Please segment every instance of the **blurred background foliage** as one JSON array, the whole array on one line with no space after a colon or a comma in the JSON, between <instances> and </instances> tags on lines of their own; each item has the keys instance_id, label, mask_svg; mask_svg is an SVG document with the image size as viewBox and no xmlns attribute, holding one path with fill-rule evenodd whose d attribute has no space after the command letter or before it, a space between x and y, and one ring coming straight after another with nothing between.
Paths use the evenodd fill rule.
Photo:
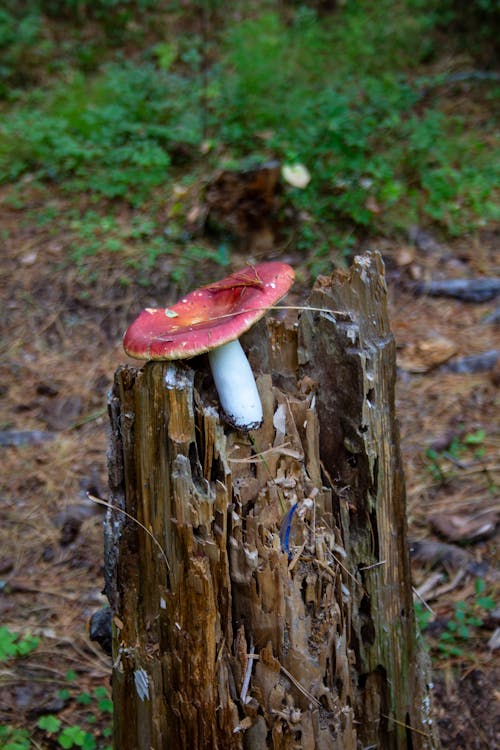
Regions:
<instances>
[{"instance_id":1,"label":"blurred background foliage","mask_svg":"<svg viewBox=\"0 0 500 750\"><path fill-rule=\"evenodd\" d=\"M314 273L346 258L355 244L367 236L403 236L412 225L430 225L447 236L479 231L499 218L496 188L500 184L497 131L499 10L497 0L396 0L325 2L233 2L230 10L222 0L199 0L195 2L151 0L4 0L0 15L0 181L6 186L4 199L21 211L27 209L29 191L66 201L63 214L42 200L34 218L69 230L74 239L73 261L104 249L125 253L133 266L139 256L151 265L161 255L183 246L189 257L227 260L233 238L195 238L186 227L193 187L199 195L217 169L238 170L273 160L305 166L312 177L306 188L284 185L282 227L283 245L297 250Z\"/></svg>"}]
</instances>

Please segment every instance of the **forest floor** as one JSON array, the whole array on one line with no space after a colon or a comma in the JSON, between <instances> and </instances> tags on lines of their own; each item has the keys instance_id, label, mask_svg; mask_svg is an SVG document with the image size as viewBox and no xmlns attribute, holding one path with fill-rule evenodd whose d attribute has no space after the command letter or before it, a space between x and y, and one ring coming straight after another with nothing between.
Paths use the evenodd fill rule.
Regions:
<instances>
[{"instance_id":1,"label":"forest floor","mask_svg":"<svg viewBox=\"0 0 500 750\"><path fill-rule=\"evenodd\" d=\"M37 648L3 663L0 675L0 723L29 728L35 747L46 747L50 731L35 728L42 715L54 715L67 727L87 727L101 748L109 721L106 705L97 700L96 688L108 687L112 661L88 637L88 618L104 604L102 510L86 493L106 499L107 394L116 367L127 360L121 348L121 334L142 306L173 303L176 290L153 280L147 290L133 279L124 287L120 269L101 255L88 259L93 281L82 289L78 271L66 262L68 239L30 222L10 205L0 204L0 222L9 232L2 254L2 321L5 337L0 384L0 413L2 464L0 524L0 623L12 633L41 638ZM494 748L500 741L498 676L498 605L492 606L499 589L498 560L494 537L499 512L498 409L499 362L467 375L445 370L459 358L498 350L498 323L486 322L495 309L495 300L478 303L416 294L415 281L433 278L493 276L498 239L492 231L444 244L419 231L404 245L375 237L363 248L380 248L386 264L392 324L398 347L397 410L400 418L407 487L410 538L418 553L414 561L414 586L420 593L419 621L426 626L426 638L434 663L435 706L443 747L467 750ZM312 281L304 271L293 293L294 301L305 302ZM224 275L221 269L203 268L193 278L193 284L212 273L214 279ZM228 272L249 260L234 256ZM285 258L300 269L301 257L290 255ZM15 437L15 430L31 433L28 437ZM33 444L7 444L29 438ZM65 210L54 196L56 210Z\"/></svg>"},{"instance_id":2,"label":"forest floor","mask_svg":"<svg viewBox=\"0 0 500 750\"><path fill-rule=\"evenodd\" d=\"M258 160L295 158L296 132L284 130L284 144L269 146L268 110L275 106L276 132L287 117L295 122L318 173L324 156L316 145L315 115L309 100L308 62L319 81L324 59L305 43L295 62L298 87L282 117L280 90L290 92L286 74L277 77L282 89L270 87L294 41L287 23L274 29L281 56L268 60L251 45L269 39L262 31L234 37L226 69L241 68L240 95L254 81L254 99L242 97L240 113L231 95L219 105L203 66L216 62L213 44L196 60L207 41L207 16L194 13L203 3L166 3L180 10L149 20L148 32L119 51L105 41L97 19L43 17L38 37L12 15L11 96L0 103L0 319L0 750L109 749L111 726L110 684L111 660L88 635L89 620L103 605L103 508L88 496L107 499L107 398L116 368L128 360L122 349L122 334L143 307L171 305L182 293L254 262L276 258L292 264L298 273L289 304L304 305L314 281L312 268L334 268L350 255L379 249L385 262L391 320L398 351L397 410L400 419L417 618L433 663L434 709L444 749L487 750L500 746L500 583L497 532L500 513L499 405L500 365L498 293L481 302L422 294L417 285L433 279L499 278L499 233L491 222L494 102L486 79L496 81L489 44L474 59L466 43L438 30L431 55L429 24L414 28L415 13L404 4L370 25L363 16L391 3L330 3L352 19L339 39L328 138L339 129L336 157L310 184L323 184L309 203L272 169L260 179L260 204L248 206L244 181L216 185L223 165L241 165L227 145L239 134L245 153L251 143ZM201 74L167 101L190 137L192 89L212 111L214 139L197 139L166 137L157 94L175 56L173 81L178 85L191 68ZM277 199L280 226L262 225L244 245L241 239L266 207L272 210ZM228 103L233 107L232 135L220 136ZM410 83L379 87L394 69ZM141 179L154 198L133 203ZM148 14L141 13L128 34L137 35ZM377 179L365 179L366 154ZM277 3L288 18L295 3ZM136 137L146 145L135 162ZM336 180L339 162L350 180ZM158 166L158 154L168 157L169 169ZM415 88L421 92L413 104L404 104ZM261 78L271 94L262 104ZM377 180L387 191L375 201ZM112 92L127 92L126 107ZM135 147L122 150L125 133ZM228 244L225 239L236 229L240 236ZM135 57L146 66L123 65ZM252 16L253 2L239 5ZM446 194L450 173L457 184ZM473 72L486 66L485 78Z\"/></svg>"}]
</instances>

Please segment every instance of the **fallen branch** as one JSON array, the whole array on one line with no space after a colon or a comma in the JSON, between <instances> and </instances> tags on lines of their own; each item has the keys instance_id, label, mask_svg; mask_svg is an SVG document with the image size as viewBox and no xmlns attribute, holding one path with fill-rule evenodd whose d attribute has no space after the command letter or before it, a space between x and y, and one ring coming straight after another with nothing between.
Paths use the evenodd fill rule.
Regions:
<instances>
[{"instance_id":1,"label":"fallen branch","mask_svg":"<svg viewBox=\"0 0 500 750\"><path fill-rule=\"evenodd\" d=\"M480 278L478 279L449 279L425 281L418 284L415 288L417 293L433 296L442 296L455 298L463 301L476 303L488 301L494 298L500 294L500 278Z\"/></svg>"},{"instance_id":2,"label":"fallen branch","mask_svg":"<svg viewBox=\"0 0 500 750\"><path fill-rule=\"evenodd\" d=\"M470 374L492 370L496 365L500 357L500 350L494 349L478 354L466 356L450 360L439 368L439 371L460 374Z\"/></svg>"}]
</instances>

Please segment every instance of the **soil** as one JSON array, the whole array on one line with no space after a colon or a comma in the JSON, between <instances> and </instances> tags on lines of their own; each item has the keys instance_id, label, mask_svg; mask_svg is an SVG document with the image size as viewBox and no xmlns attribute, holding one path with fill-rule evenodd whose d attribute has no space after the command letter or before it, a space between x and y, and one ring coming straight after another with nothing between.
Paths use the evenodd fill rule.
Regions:
<instances>
[{"instance_id":1,"label":"soil","mask_svg":"<svg viewBox=\"0 0 500 750\"><path fill-rule=\"evenodd\" d=\"M39 635L40 646L27 656L3 663L0 679L0 723L30 728L41 744L47 740L35 727L39 715L52 712L70 726L83 722L83 707L74 696L109 683L111 660L88 636L89 617L106 603L102 594L102 508L87 496L106 498L107 394L116 367L127 360L121 348L121 334L139 309L155 302L169 304L175 300L176 286L150 277L147 286L114 256L99 255L88 259L85 280L81 269L68 263L68 237L31 222L28 216L1 202L0 219L3 235L1 288L3 336L0 387L0 429L3 443L29 441L18 445L1 445L3 467L0 489L0 623L16 633ZM490 598L498 594L498 564L494 534L498 521L499 447L498 412L499 358L483 370L466 374L445 371L444 366L463 357L500 349L497 324L487 321L499 299L478 303L418 294L417 283L429 278L494 276L498 238L491 231L446 245L419 229L401 244L375 237L358 249L379 248L386 264L393 329L399 350L398 404L406 472L410 537L419 553L414 563L414 585L433 614L428 636L435 670L435 709L444 748L471 750L500 746L498 636L499 610L490 611L459 644L459 653L439 651L438 642L460 601L476 608L475 580L479 575ZM305 301L312 282L304 269L293 300ZM192 284L224 275L206 265L193 273ZM59 691L67 686L70 669L71 699L62 699ZM97 715L95 737L106 724L106 717ZM228 273L248 260L235 257ZM300 258L285 258L300 266ZM430 554L426 542L436 542ZM31 434L14 437L14 431Z\"/></svg>"}]
</instances>

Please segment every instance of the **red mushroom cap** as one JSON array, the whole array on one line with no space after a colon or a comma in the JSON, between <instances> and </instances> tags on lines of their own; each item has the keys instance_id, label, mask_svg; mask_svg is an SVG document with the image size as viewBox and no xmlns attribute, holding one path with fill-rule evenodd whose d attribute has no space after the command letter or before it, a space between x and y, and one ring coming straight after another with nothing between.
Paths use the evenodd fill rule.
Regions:
<instances>
[{"instance_id":1,"label":"red mushroom cap","mask_svg":"<svg viewBox=\"0 0 500 750\"><path fill-rule=\"evenodd\" d=\"M148 308L142 311L125 333L123 344L126 354L137 359L160 360L171 360L188 358L208 351L238 338L266 313L268 309L286 294L294 280L294 271L288 264L277 262L266 262L238 271L219 281L191 292L169 308Z\"/></svg>"}]
</instances>

